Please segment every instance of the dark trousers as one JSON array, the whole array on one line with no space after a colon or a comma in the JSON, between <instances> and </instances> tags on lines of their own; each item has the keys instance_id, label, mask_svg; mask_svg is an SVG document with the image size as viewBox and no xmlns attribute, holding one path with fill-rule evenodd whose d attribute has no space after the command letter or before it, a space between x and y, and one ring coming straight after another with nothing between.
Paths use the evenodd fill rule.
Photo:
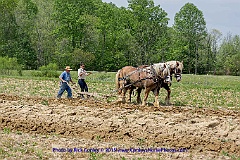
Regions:
<instances>
[{"instance_id":1,"label":"dark trousers","mask_svg":"<svg viewBox=\"0 0 240 160\"><path fill-rule=\"evenodd\" d=\"M81 92L88 92L88 87L84 79L79 79L78 82L79 86L80 84Z\"/></svg>"}]
</instances>

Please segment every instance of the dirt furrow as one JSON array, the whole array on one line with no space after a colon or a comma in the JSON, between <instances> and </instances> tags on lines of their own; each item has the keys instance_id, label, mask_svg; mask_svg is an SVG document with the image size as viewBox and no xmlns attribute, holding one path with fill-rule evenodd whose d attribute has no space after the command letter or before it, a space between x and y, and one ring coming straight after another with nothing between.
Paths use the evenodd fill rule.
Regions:
<instances>
[{"instance_id":1,"label":"dirt furrow","mask_svg":"<svg viewBox=\"0 0 240 160\"><path fill-rule=\"evenodd\" d=\"M111 142L133 146L157 147L159 146L173 148L184 148L191 152L213 152L219 154L224 151L230 154L240 155L240 116L238 111L222 109L199 108L166 106L161 107L145 106L141 106L130 104L110 104L90 99L88 100L70 99L63 99L28 97L20 97L8 95L0 95L0 129L8 128L17 131L22 131L26 133L50 134L54 133L66 137L80 137L86 139L98 141Z\"/></svg>"}]
</instances>

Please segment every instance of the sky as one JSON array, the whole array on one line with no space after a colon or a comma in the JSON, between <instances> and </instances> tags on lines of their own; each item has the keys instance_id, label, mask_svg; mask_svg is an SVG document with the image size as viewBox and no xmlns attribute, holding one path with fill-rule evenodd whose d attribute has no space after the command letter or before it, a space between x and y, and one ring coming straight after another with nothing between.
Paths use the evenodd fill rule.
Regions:
<instances>
[{"instance_id":1,"label":"sky","mask_svg":"<svg viewBox=\"0 0 240 160\"><path fill-rule=\"evenodd\" d=\"M206 22L206 25L209 32L213 29L217 29L221 32L223 36L225 36L230 33L230 34L235 35L240 35L240 0L154 0L154 2L155 6L160 5L161 8L167 12L169 20L169 26L172 26L174 22L174 17L177 12L179 12L182 7L187 3L193 3L199 10L203 12L203 15ZM109 3L111 2L117 6L120 7L122 6L127 8L128 4L127 0L103 0L101 1Z\"/></svg>"}]
</instances>

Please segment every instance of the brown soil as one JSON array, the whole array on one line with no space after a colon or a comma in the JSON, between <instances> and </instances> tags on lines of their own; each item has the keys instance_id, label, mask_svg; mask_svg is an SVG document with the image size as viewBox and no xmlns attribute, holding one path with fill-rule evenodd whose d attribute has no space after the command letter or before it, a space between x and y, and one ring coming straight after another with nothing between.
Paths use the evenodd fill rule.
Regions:
<instances>
[{"instance_id":1,"label":"brown soil","mask_svg":"<svg viewBox=\"0 0 240 160\"><path fill-rule=\"evenodd\" d=\"M29 146L29 142L38 144L36 146L41 152L40 158L47 159L92 158L95 156L99 159L133 159L135 158L150 159L234 159L240 156L240 115L239 111L228 110L224 109L201 108L166 106L157 107L151 106L142 106L131 104L119 104L107 103L91 99L83 100L75 98L70 100L66 99L62 99L35 97L19 97L11 95L1 94L0 99L0 138L0 151L13 155L14 150L9 150L9 144L7 145L7 141L17 148L14 144L23 144L28 141L25 145L25 149ZM34 158L33 152L16 152L24 159L30 159ZM182 149L183 152L173 152L173 149ZM5 129L10 129L12 133L4 133ZM89 154L90 149L97 154ZM5 157L10 156L5 154Z\"/></svg>"}]
</instances>

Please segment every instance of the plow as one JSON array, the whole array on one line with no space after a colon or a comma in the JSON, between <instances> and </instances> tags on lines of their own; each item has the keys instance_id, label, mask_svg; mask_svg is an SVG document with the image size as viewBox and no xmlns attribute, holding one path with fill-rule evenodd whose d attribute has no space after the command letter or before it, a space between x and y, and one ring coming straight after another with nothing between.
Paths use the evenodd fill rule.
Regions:
<instances>
[{"instance_id":1,"label":"plow","mask_svg":"<svg viewBox=\"0 0 240 160\"><path fill-rule=\"evenodd\" d=\"M72 90L75 95L77 95L77 98L80 98L82 95L87 97L90 98L103 99L107 99L111 97L115 97L118 95L114 95L114 92L116 91L112 91L111 94L101 94L94 92L83 92L79 91L79 85L78 87L76 83L76 85L72 87L68 84L69 86Z\"/></svg>"}]
</instances>

